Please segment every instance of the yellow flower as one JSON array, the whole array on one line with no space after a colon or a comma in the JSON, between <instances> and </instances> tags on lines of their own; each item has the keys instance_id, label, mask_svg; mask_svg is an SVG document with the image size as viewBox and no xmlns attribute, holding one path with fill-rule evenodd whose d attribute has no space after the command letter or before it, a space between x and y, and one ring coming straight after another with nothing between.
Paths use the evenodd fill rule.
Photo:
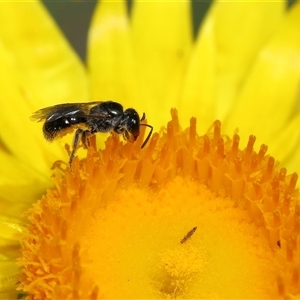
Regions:
<instances>
[{"instance_id":1,"label":"yellow flower","mask_svg":"<svg viewBox=\"0 0 300 300\"><path fill-rule=\"evenodd\" d=\"M2 122L0 159L2 163L1 206L1 233L2 249L0 271L2 297L14 296L16 285L31 298L239 298L299 297L299 200L295 174L289 175L274 162L273 155L292 171L300 171L298 156L299 114L297 103L300 73L299 3L286 13L284 2L232 3L214 3L194 42L191 33L190 8L188 2L136 2L129 20L124 2L103 2L97 6L90 31L88 50L88 74L38 2L0 2L0 45L2 106L0 122ZM47 145L42 138L40 127L27 119L38 108L58 103L91 101L96 99L112 99L147 114L147 118L157 131L169 121L169 107L177 107L183 129L189 125L191 115L197 117L197 136L195 119L191 119L190 128L183 132L180 128L176 111L172 109L172 120L159 137L156 133L145 149L140 150L141 138L134 144L122 144L114 136L109 138L103 151L97 152L94 139L85 160L74 159L73 172L56 170L54 177L55 189L47 192L27 213L30 223L24 230L22 213L39 197L50 183L49 166L57 159L68 159L62 147L70 138ZM18 252L18 240L21 233L22 249L22 277L15 277L19 272L15 263ZM256 134L258 144L266 143L272 156L267 156L265 146L254 152L252 136L245 148L249 134ZM212 130L204 134L216 118L222 120L222 132L228 134L230 139L220 133L220 122L215 122ZM237 127L242 140L240 148L238 135L231 136Z\"/></svg>"}]
</instances>

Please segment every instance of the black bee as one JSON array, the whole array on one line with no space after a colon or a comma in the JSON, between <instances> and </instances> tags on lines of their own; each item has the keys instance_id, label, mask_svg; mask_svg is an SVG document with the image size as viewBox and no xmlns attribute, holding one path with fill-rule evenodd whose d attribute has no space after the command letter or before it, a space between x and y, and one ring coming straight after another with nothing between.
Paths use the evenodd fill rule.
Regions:
<instances>
[{"instance_id":1,"label":"black bee","mask_svg":"<svg viewBox=\"0 0 300 300\"><path fill-rule=\"evenodd\" d=\"M109 132L113 131L119 134L122 134L125 140L132 142L136 140L140 133L140 126L146 126L151 129L141 148L145 146L151 136L153 129L151 125L141 123L146 117L144 112L141 120L135 109L130 108L123 111L123 106L117 102L109 101L99 102L78 103L69 103L56 105L44 108L37 111L32 115L31 119L38 122L45 121L43 127L43 131L45 139L51 142L52 141L74 131L76 129L69 161L70 167L80 142L80 140L86 149L89 145L89 135L99 132Z\"/></svg>"}]
</instances>

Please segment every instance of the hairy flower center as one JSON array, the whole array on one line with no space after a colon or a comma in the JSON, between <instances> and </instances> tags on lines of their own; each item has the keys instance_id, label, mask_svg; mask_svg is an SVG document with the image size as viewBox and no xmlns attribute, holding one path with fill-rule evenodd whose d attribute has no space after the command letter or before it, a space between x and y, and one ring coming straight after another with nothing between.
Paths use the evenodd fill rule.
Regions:
<instances>
[{"instance_id":1,"label":"hairy flower center","mask_svg":"<svg viewBox=\"0 0 300 300\"><path fill-rule=\"evenodd\" d=\"M236 134L232 140L221 136L219 121L214 122L213 132L199 137L196 132L196 120L191 118L191 125L185 132L180 129L176 110L172 110L172 120L161 135L155 134L145 149L139 149L143 137L133 144L122 144L115 135L108 139L105 149L97 152L93 140L86 159L80 161L75 157L72 173L69 169L55 175L56 189L47 193L29 212L30 225L22 240L22 273L20 289L28 293L28 299L41 298L207 298L273 298L299 293L298 239L300 210L297 204L299 191L295 189L297 174L287 176L285 169L277 169L274 159L266 155L267 146L262 146L258 154L252 149L255 139L252 135L245 150L239 150L239 138Z\"/></svg>"},{"instance_id":2,"label":"hairy flower center","mask_svg":"<svg viewBox=\"0 0 300 300\"><path fill-rule=\"evenodd\" d=\"M119 189L115 194L114 201L106 207L98 210L89 224L89 229L83 235L80 244L90 262L87 267L91 281L96 281L101 288L102 295L106 298L170 298L182 297L191 298L241 298L246 295L256 298L274 296L272 283L276 280L274 254L267 241L266 231L254 224L246 211L236 208L232 200L215 194L199 183L187 178L175 177L161 188L153 190L131 186ZM194 232L187 235L195 227Z\"/></svg>"}]
</instances>

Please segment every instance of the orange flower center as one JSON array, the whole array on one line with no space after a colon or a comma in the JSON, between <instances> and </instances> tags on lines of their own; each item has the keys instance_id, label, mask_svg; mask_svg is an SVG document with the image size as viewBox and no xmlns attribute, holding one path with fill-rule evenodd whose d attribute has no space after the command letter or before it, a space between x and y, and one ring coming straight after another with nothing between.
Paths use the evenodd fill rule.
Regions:
<instances>
[{"instance_id":1,"label":"orange flower center","mask_svg":"<svg viewBox=\"0 0 300 300\"><path fill-rule=\"evenodd\" d=\"M142 137L134 144L124 144L114 135L107 140L105 149L97 151L94 138L85 160L74 159L72 173L68 168L62 172L57 171L54 177L57 189L49 191L28 213L30 222L27 232L23 234L21 266L22 270L19 289L28 293L28 299L53 298L79 298L83 299L126 298L273 298L299 294L299 250L300 210L296 174L286 176L286 169L278 169L273 157L266 155L267 146L263 145L257 154L253 148L255 137L251 136L245 150L239 150L239 137L235 134L232 140L221 135L220 122L216 121L211 133L201 136L196 134L196 119L192 118L189 129L181 131L176 110L172 110L172 118L162 135L155 134L147 147L141 150Z\"/></svg>"}]
</instances>

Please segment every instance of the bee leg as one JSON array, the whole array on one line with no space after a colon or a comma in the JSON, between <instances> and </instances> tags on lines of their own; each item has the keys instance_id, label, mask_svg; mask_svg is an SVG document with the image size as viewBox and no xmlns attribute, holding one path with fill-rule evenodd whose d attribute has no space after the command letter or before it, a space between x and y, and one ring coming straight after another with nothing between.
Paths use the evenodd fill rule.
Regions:
<instances>
[{"instance_id":1,"label":"bee leg","mask_svg":"<svg viewBox=\"0 0 300 300\"><path fill-rule=\"evenodd\" d=\"M89 137L91 134L92 133L88 130L84 130L82 134L82 138L81 138L84 148L86 149L90 146L90 142Z\"/></svg>"},{"instance_id":2,"label":"bee leg","mask_svg":"<svg viewBox=\"0 0 300 300\"><path fill-rule=\"evenodd\" d=\"M129 134L128 130L124 130L123 135L123 137L125 141L134 142L136 139L136 137L133 137L133 136Z\"/></svg>"},{"instance_id":3,"label":"bee leg","mask_svg":"<svg viewBox=\"0 0 300 300\"><path fill-rule=\"evenodd\" d=\"M79 145L79 142L82 141L82 137L85 131L85 130L79 128L79 129L76 130L74 138L72 147L72 151L70 155L69 162L70 167L72 170L72 162L74 158L74 157Z\"/></svg>"}]
</instances>

